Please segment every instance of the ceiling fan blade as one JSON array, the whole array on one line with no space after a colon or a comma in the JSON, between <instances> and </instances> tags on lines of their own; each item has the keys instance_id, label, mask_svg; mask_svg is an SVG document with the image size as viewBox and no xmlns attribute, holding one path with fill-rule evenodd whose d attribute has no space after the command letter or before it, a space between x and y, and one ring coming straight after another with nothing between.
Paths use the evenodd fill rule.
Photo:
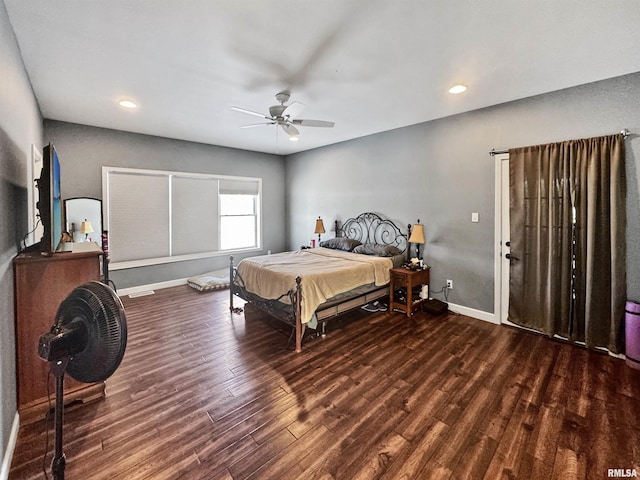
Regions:
<instances>
[{"instance_id":1,"label":"ceiling fan blade","mask_svg":"<svg viewBox=\"0 0 640 480\"><path fill-rule=\"evenodd\" d=\"M289 124L282 124L282 129L286 132L289 137L295 137L299 136L299 132L293 125Z\"/></svg>"},{"instance_id":2,"label":"ceiling fan blade","mask_svg":"<svg viewBox=\"0 0 640 480\"><path fill-rule=\"evenodd\" d=\"M304 110L305 106L305 105L299 102L295 101L294 102L287 106L283 112L282 111L282 116L285 117L289 116L287 117L293 118L299 115Z\"/></svg>"},{"instance_id":3,"label":"ceiling fan blade","mask_svg":"<svg viewBox=\"0 0 640 480\"><path fill-rule=\"evenodd\" d=\"M316 120L299 119L295 120L292 120L292 123L296 125L312 127L334 127L335 122Z\"/></svg>"},{"instance_id":4,"label":"ceiling fan blade","mask_svg":"<svg viewBox=\"0 0 640 480\"><path fill-rule=\"evenodd\" d=\"M269 125L273 125L276 123L274 122L263 122L261 123L252 124L244 125L240 126L240 128L250 128L260 126Z\"/></svg>"},{"instance_id":5,"label":"ceiling fan blade","mask_svg":"<svg viewBox=\"0 0 640 480\"><path fill-rule=\"evenodd\" d=\"M248 114L271 120L271 118L263 114L249 110L242 108L233 106L228 108L239 112Z\"/></svg>"}]
</instances>

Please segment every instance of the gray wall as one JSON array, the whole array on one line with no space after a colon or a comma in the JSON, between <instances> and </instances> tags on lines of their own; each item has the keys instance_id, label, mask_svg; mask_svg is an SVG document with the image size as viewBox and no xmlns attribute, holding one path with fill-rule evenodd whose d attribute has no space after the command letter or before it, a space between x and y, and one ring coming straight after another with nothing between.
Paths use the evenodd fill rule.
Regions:
<instances>
[{"instance_id":1,"label":"gray wall","mask_svg":"<svg viewBox=\"0 0 640 480\"><path fill-rule=\"evenodd\" d=\"M12 259L17 254L20 241L27 232L28 216L27 194L28 178L27 168L31 161L31 145L35 144L40 150L42 143L42 121L39 109L26 73L15 37L6 12L4 2L0 2L0 226L0 431L0 466L4 460L12 425L17 410L15 371L14 290Z\"/></svg>"},{"instance_id":2,"label":"gray wall","mask_svg":"<svg viewBox=\"0 0 640 480\"><path fill-rule=\"evenodd\" d=\"M494 311L494 158L487 154L491 150L611 134L627 128L633 133L627 140L628 225L627 242L628 298L640 301L640 205L638 191L640 175L637 163L640 149L640 73L629 75L496 106L371 136L287 157L287 193L288 245L292 249L311 239L315 219L319 215L329 224L336 217L342 220L365 211L378 212L404 226L419 219L424 223L427 239L425 258L432 267L431 290L440 289L446 279L452 279L455 286L448 299L453 303L487 312ZM471 223L471 212L479 212L479 223Z\"/></svg>"},{"instance_id":3,"label":"gray wall","mask_svg":"<svg viewBox=\"0 0 640 480\"><path fill-rule=\"evenodd\" d=\"M279 156L124 132L56 121L46 120L44 124L44 141L54 143L59 156L62 174L61 189L63 198L82 196L102 198L102 166L121 167L259 177L263 179L262 217L263 231L263 250L284 251L285 243L285 196L284 192L285 170L285 160ZM217 257L121 270L109 272L118 289L183 278L228 266L228 255Z\"/></svg>"},{"instance_id":4,"label":"gray wall","mask_svg":"<svg viewBox=\"0 0 640 480\"><path fill-rule=\"evenodd\" d=\"M328 228L336 217L342 220L367 210L381 213L403 226L420 218L426 226L427 242L425 256L432 267L432 287L439 288L447 277L454 280L451 302L492 313L493 307L494 163L488 150L608 134L627 128L634 134L627 141L628 213L628 298L640 301L640 211L638 158L640 150L640 73L621 77L392 131L282 158L275 156L51 121L46 121L43 135L41 118L4 5L0 0L0 223L0 407L0 454L4 455L16 410L13 287L12 259L27 228L27 172L31 144L55 143L61 158L63 197L88 196L101 198L101 165L253 176L264 178L264 249L278 251L306 244L313 235L314 219L321 214ZM120 288L172 279L227 265L225 257L205 261L187 262L113 272L112 276ZM480 223L471 223L471 211L480 213Z\"/></svg>"}]
</instances>

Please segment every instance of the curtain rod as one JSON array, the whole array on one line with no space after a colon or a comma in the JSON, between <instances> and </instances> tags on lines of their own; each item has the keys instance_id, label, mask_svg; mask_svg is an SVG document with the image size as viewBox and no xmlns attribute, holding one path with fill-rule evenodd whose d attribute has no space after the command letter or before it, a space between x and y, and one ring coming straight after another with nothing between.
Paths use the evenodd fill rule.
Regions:
<instances>
[{"instance_id":1,"label":"curtain rod","mask_svg":"<svg viewBox=\"0 0 640 480\"><path fill-rule=\"evenodd\" d=\"M492 148L492 149L489 153L490 156L494 156L500 154L505 154L509 152L509 150L508 149L500 150L496 150ZM621 130L620 134L623 138L627 138L630 134L629 130L625 128L626 129Z\"/></svg>"}]
</instances>

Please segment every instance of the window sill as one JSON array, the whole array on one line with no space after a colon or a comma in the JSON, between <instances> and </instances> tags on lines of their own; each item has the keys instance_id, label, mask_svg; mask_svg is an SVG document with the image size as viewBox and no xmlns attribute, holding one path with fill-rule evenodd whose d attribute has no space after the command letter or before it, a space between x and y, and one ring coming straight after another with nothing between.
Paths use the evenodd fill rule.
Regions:
<instances>
[{"instance_id":1,"label":"window sill","mask_svg":"<svg viewBox=\"0 0 640 480\"><path fill-rule=\"evenodd\" d=\"M205 252L201 253L175 256L125 261L119 262L113 262L109 263L109 270L112 271L149 266L187 261L208 258L227 256L243 253L258 252L262 251L262 249L258 247L252 247L252 248L211 252Z\"/></svg>"}]
</instances>

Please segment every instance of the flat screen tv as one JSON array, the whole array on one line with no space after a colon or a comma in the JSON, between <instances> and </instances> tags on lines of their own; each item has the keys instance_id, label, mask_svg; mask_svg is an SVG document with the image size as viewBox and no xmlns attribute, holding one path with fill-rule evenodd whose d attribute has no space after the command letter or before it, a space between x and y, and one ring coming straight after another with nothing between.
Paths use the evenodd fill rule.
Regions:
<instances>
[{"instance_id":1,"label":"flat screen tv","mask_svg":"<svg viewBox=\"0 0 640 480\"><path fill-rule=\"evenodd\" d=\"M59 160L54 146L51 143L43 148L43 165L40 177L37 182L37 187L39 191L39 198L37 206L44 231L40 244L40 251L44 253L51 253L55 252L61 239L63 228L62 201L61 200L61 176Z\"/></svg>"}]
</instances>

